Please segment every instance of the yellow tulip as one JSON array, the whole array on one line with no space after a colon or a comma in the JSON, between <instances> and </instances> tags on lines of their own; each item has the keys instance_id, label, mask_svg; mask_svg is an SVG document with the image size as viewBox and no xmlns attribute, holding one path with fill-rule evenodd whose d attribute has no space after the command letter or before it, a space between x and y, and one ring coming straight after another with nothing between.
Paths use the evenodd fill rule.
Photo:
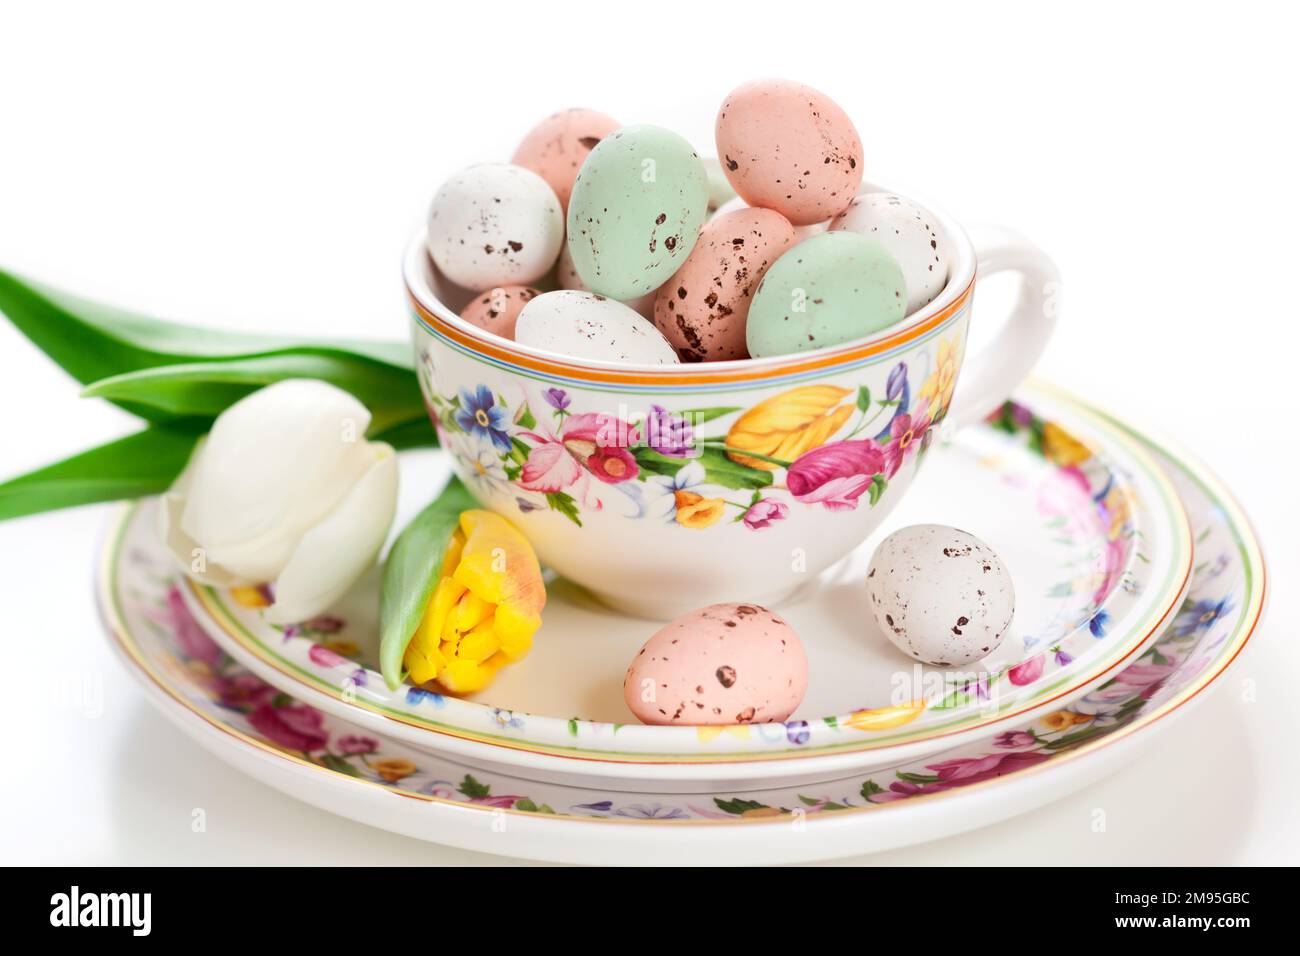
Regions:
<instances>
[{"instance_id":1,"label":"yellow tulip","mask_svg":"<svg viewBox=\"0 0 1300 956\"><path fill-rule=\"evenodd\" d=\"M403 662L414 684L435 680L451 693L472 693L488 685L501 668L524 657L530 648L546 597L539 564L529 542L504 518L481 509L462 512L445 554L440 576L417 629L405 651Z\"/></svg>"},{"instance_id":2,"label":"yellow tulip","mask_svg":"<svg viewBox=\"0 0 1300 956\"><path fill-rule=\"evenodd\" d=\"M915 700L904 704L853 712L847 722L848 726L861 731L877 731L897 728L913 721L923 713L926 706L924 700Z\"/></svg>"},{"instance_id":3,"label":"yellow tulip","mask_svg":"<svg viewBox=\"0 0 1300 956\"><path fill-rule=\"evenodd\" d=\"M759 403L737 419L726 436L726 445L741 452L729 452L729 457L740 464L769 471L780 466L741 453L747 451L792 462L806 451L826 443L852 415L854 406L839 404L851 394L850 390L828 385L812 385L788 390Z\"/></svg>"},{"instance_id":4,"label":"yellow tulip","mask_svg":"<svg viewBox=\"0 0 1300 956\"><path fill-rule=\"evenodd\" d=\"M722 518L726 508L726 502L719 498L705 498L691 491L680 490L675 493L676 511L676 521L682 526L693 529L702 529L714 525Z\"/></svg>"},{"instance_id":5,"label":"yellow tulip","mask_svg":"<svg viewBox=\"0 0 1300 956\"><path fill-rule=\"evenodd\" d=\"M1051 462L1060 467L1078 466L1092 457L1092 451L1059 426L1053 422L1048 422L1043 425L1042 442L1044 456Z\"/></svg>"}]
</instances>

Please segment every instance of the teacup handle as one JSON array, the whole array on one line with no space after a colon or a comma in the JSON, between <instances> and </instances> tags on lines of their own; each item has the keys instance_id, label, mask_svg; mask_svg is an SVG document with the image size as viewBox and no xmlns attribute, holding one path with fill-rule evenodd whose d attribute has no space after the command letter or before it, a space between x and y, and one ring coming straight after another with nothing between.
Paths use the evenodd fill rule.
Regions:
<instances>
[{"instance_id":1,"label":"teacup handle","mask_svg":"<svg viewBox=\"0 0 1300 956\"><path fill-rule=\"evenodd\" d=\"M1054 263L1038 248L1014 231L999 227L983 227L971 236L977 259L977 281L1004 271L1020 272L1019 289L1014 307L995 338L979 354L966 358L948 417L948 423L955 429L980 421L1007 400L1015 388L1025 379L1045 348L1055 327L1059 308L1060 278Z\"/></svg>"}]
</instances>

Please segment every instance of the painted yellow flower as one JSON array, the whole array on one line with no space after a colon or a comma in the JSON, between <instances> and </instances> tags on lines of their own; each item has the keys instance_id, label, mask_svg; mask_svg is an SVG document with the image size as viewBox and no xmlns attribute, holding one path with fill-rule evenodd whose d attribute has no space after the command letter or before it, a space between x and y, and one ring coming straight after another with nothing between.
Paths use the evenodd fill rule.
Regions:
<instances>
[{"instance_id":1,"label":"painted yellow flower","mask_svg":"<svg viewBox=\"0 0 1300 956\"><path fill-rule=\"evenodd\" d=\"M1105 498L1104 505L1111 518L1108 534L1110 540L1115 540L1131 517L1132 499L1125 489L1117 486L1111 490Z\"/></svg>"},{"instance_id":2,"label":"painted yellow flower","mask_svg":"<svg viewBox=\"0 0 1300 956\"><path fill-rule=\"evenodd\" d=\"M1077 724L1085 723L1091 720L1089 716L1066 710L1061 710L1049 714L1042 718L1042 723L1049 731L1058 731L1065 730Z\"/></svg>"},{"instance_id":3,"label":"painted yellow flower","mask_svg":"<svg viewBox=\"0 0 1300 956\"><path fill-rule=\"evenodd\" d=\"M852 415L855 406L839 404L851 394L850 390L828 385L812 385L788 390L759 403L738 418L725 437L727 446L740 452L729 452L729 457L741 465L772 471L779 465L742 454L747 451L791 462L807 451L826 443Z\"/></svg>"},{"instance_id":4,"label":"painted yellow flower","mask_svg":"<svg viewBox=\"0 0 1300 956\"><path fill-rule=\"evenodd\" d=\"M751 735L751 725L700 725L696 727L698 739L704 743L711 742L724 734L742 740L749 739Z\"/></svg>"},{"instance_id":5,"label":"painted yellow flower","mask_svg":"<svg viewBox=\"0 0 1300 956\"><path fill-rule=\"evenodd\" d=\"M1068 467L1080 465L1093 456L1091 450L1054 422L1048 422L1043 425L1042 443L1044 456L1051 462L1060 467Z\"/></svg>"},{"instance_id":6,"label":"painted yellow flower","mask_svg":"<svg viewBox=\"0 0 1300 956\"><path fill-rule=\"evenodd\" d=\"M230 589L230 596L237 603L244 607L256 609L270 606L271 602L264 590L255 586L235 586Z\"/></svg>"},{"instance_id":7,"label":"painted yellow flower","mask_svg":"<svg viewBox=\"0 0 1300 956\"><path fill-rule=\"evenodd\" d=\"M410 761L406 759L393 757L373 761L370 765L378 774L381 778L390 783L396 783L405 777L417 772L418 768Z\"/></svg>"},{"instance_id":8,"label":"painted yellow flower","mask_svg":"<svg viewBox=\"0 0 1300 956\"><path fill-rule=\"evenodd\" d=\"M675 491L676 519L678 524L691 529L702 529L714 525L722 518L726 508L726 502L719 498L705 498L698 494L684 490Z\"/></svg>"},{"instance_id":9,"label":"painted yellow flower","mask_svg":"<svg viewBox=\"0 0 1300 956\"><path fill-rule=\"evenodd\" d=\"M937 345L937 355L935 369L925 380L918 391L918 398L927 399L932 421L937 419L941 412L945 412L951 403L961 359L960 337L955 337L952 341L940 340Z\"/></svg>"},{"instance_id":10,"label":"painted yellow flower","mask_svg":"<svg viewBox=\"0 0 1300 956\"><path fill-rule=\"evenodd\" d=\"M439 579L421 621L404 654L403 663L414 684L435 680L451 693L472 693L488 685L501 668L524 657L530 648L546 597L539 564L529 542L504 518L481 509L462 512L445 554Z\"/></svg>"},{"instance_id":11,"label":"painted yellow flower","mask_svg":"<svg viewBox=\"0 0 1300 956\"><path fill-rule=\"evenodd\" d=\"M925 711L925 700L914 700L904 704L866 710L854 711L846 722L849 726L862 731L877 731L891 729L902 726L914 720Z\"/></svg>"}]
</instances>

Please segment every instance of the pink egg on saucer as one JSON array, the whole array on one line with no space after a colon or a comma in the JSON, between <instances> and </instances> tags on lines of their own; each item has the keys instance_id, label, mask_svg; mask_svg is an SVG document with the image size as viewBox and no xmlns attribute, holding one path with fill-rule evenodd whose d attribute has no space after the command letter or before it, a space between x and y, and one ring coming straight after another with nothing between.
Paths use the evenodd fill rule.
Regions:
<instances>
[{"instance_id":1,"label":"pink egg on saucer","mask_svg":"<svg viewBox=\"0 0 1300 956\"><path fill-rule=\"evenodd\" d=\"M514 340L517 318L527 303L542 293L533 287L515 285L496 287L480 294L470 301L459 314L462 319L491 333Z\"/></svg>"},{"instance_id":2,"label":"pink egg on saucer","mask_svg":"<svg viewBox=\"0 0 1300 956\"><path fill-rule=\"evenodd\" d=\"M863 143L846 113L826 95L806 85L786 80L757 80L738 87L725 100L718 115L715 130L717 150L722 167L735 190L749 205L775 209L798 227L830 219L844 210L855 196L863 176Z\"/></svg>"},{"instance_id":3,"label":"pink egg on saucer","mask_svg":"<svg viewBox=\"0 0 1300 956\"><path fill-rule=\"evenodd\" d=\"M591 109L573 108L555 113L540 122L527 134L517 148L510 162L536 172L551 186L566 212L574 181L582 164L591 150L605 136L619 128L620 124L609 116Z\"/></svg>"},{"instance_id":4,"label":"pink egg on saucer","mask_svg":"<svg viewBox=\"0 0 1300 956\"><path fill-rule=\"evenodd\" d=\"M785 721L804 698L808 680L808 663L800 641L793 629L775 613L757 604L727 603L708 606L679 617L654 634L634 658L625 677L624 694L628 709L643 723L665 725L725 725Z\"/></svg>"},{"instance_id":5,"label":"pink egg on saucer","mask_svg":"<svg viewBox=\"0 0 1300 956\"><path fill-rule=\"evenodd\" d=\"M746 321L752 296L768 267L796 242L795 228L780 214L770 209L743 207L715 217L706 224L687 259L670 280L660 288L655 303L654 318L657 326L685 361L715 361L747 358Z\"/></svg>"}]
</instances>

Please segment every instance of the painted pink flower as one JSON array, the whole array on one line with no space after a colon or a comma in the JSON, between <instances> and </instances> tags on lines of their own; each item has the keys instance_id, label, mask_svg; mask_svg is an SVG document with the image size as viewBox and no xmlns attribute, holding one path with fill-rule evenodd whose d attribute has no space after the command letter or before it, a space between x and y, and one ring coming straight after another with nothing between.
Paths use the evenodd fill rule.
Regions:
<instances>
[{"instance_id":1,"label":"painted pink flower","mask_svg":"<svg viewBox=\"0 0 1300 956\"><path fill-rule=\"evenodd\" d=\"M328 743L328 734L323 730L323 715L310 706L295 702L277 707L271 702L265 702L254 709L249 715L249 721L255 729L270 741L288 749L309 752L325 748Z\"/></svg>"},{"instance_id":2,"label":"painted pink flower","mask_svg":"<svg viewBox=\"0 0 1300 956\"><path fill-rule=\"evenodd\" d=\"M1022 731L1012 731L999 734L994 740L994 746L1005 749L1012 749L1030 746L1036 743L1036 739L1033 734Z\"/></svg>"},{"instance_id":3,"label":"painted pink flower","mask_svg":"<svg viewBox=\"0 0 1300 956\"><path fill-rule=\"evenodd\" d=\"M308 652L309 658L318 665L324 667L332 667L342 665L349 665L353 663L336 652L319 644L312 644Z\"/></svg>"},{"instance_id":4,"label":"painted pink flower","mask_svg":"<svg viewBox=\"0 0 1300 956\"><path fill-rule=\"evenodd\" d=\"M871 486L874 476L884 473L885 457L874 439L839 441L820 446L803 454L789 466L786 478L787 487L797 500L806 503L821 503L830 511L855 510L860 497Z\"/></svg>"},{"instance_id":5,"label":"painted pink flower","mask_svg":"<svg viewBox=\"0 0 1300 956\"><path fill-rule=\"evenodd\" d=\"M744 524L751 529L756 530L769 527L775 522L787 518L789 511L788 505L777 500L764 498L751 505L743 517Z\"/></svg>"},{"instance_id":6,"label":"painted pink flower","mask_svg":"<svg viewBox=\"0 0 1300 956\"><path fill-rule=\"evenodd\" d=\"M345 735L336 742L336 746L341 753L351 755L376 753L379 748L378 743L374 738L358 735Z\"/></svg>"},{"instance_id":7,"label":"painted pink flower","mask_svg":"<svg viewBox=\"0 0 1300 956\"><path fill-rule=\"evenodd\" d=\"M512 809L515 803L526 798L520 795L504 795L494 796L490 795L479 797L471 797L468 802L472 803L502 809Z\"/></svg>"},{"instance_id":8,"label":"painted pink flower","mask_svg":"<svg viewBox=\"0 0 1300 956\"><path fill-rule=\"evenodd\" d=\"M883 446L883 451L888 477L893 478L904 463L918 451L931 423L928 411L928 402L923 400L913 412L895 415L890 426L891 440Z\"/></svg>"},{"instance_id":9,"label":"painted pink flower","mask_svg":"<svg viewBox=\"0 0 1300 956\"><path fill-rule=\"evenodd\" d=\"M1019 686L1031 684L1042 675L1045 661L1045 654L1040 653L1034 657L1024 661L1008 670L1008 678L1012 684Z\"/></svg>"},{"instance_id":10,"label":"painted pink flower","mask_svg":"<svg viewBox=\"0 0 1300 956\"><path fill-rule=\"evenodd\" d=\"M519 484L527 490L546 493L561 491L576 482L582 475L581 467L560 442L533 436L539 441L530 451L520 473Z\"/></svg>"},{"instance_id":11,"label":"painted pink flower","mask_svg":"<svg viewBox=\"0 0 1300 956\"><path fill-rule=\"evenodd\" d=\"M560 430L560 438L566 450L595 476L606 483L616 483L635 478L640 470L634 458L626 449L639 441L639 429L614 416L601 413L584 413L567 418Z\"/></svg>"},{"instance_id":12,"label":"painted pink flower","mask_svg":"<svg viewBox=\"0 0 1300 956\"><path fill-rule=\"evenodd\" d=\"M1116 677L1116 682L1131 687L1143 688L1162 682L1170 676L1174 669L1172 665L1138 664L1133 664L1121 671Z\"/></svg>"},{"instance_id":13,"label":"painted pink flower","mask_svg":"<svg viewBox=\"0 0 1300 956\"><path fill-rule=\"evenodd\" d=\"M1016 772L1049 759L1049 754L1033 752L991 754L977 758L960 758L926 766L938 774L939 782L951 786L965 786Z\"/></svg>"},{"instance_id":14,"label":"painted pink flower","mask_svg":"<svg viewBox=\"0 0 1300 956\"><path fill-rule=\"evenodd\" d=\"M177 643L183 655L188 658L199 660L214 666L219 663L222 653L219 647L207 634L193 617L176 587L170 587L167 594L168 609Z\"/></svg>"},{"instance_id":15,"label":"painted pink flower","mask_svg":"<svg viewBox=\"0 0 1300 956\"><path fill-rule=\"evenodd\" d=\"M524 489L546 493L560 491L577 482L586 471L605 483L615 484L636 478L640 467L627 448L640 440L638 428L616 417L600 413L584 413L566 418L557 435L545 435L529 432L522 434L537 443L531 450L522 468L518 482Z\"/></svg>"},{"instance_id":16,"label":"painted pink flower","mask_svg":"<svg viewBox=\"0 0 1300 956\"><path fill-rule=\"evenodd\" d=\"M222 676L218 678L215 687L217 700L224 706L239 711L246 711L271 700L277 693L275 689L250 673L244 672L231 677Z\"/></svg>"}]
</instances>

